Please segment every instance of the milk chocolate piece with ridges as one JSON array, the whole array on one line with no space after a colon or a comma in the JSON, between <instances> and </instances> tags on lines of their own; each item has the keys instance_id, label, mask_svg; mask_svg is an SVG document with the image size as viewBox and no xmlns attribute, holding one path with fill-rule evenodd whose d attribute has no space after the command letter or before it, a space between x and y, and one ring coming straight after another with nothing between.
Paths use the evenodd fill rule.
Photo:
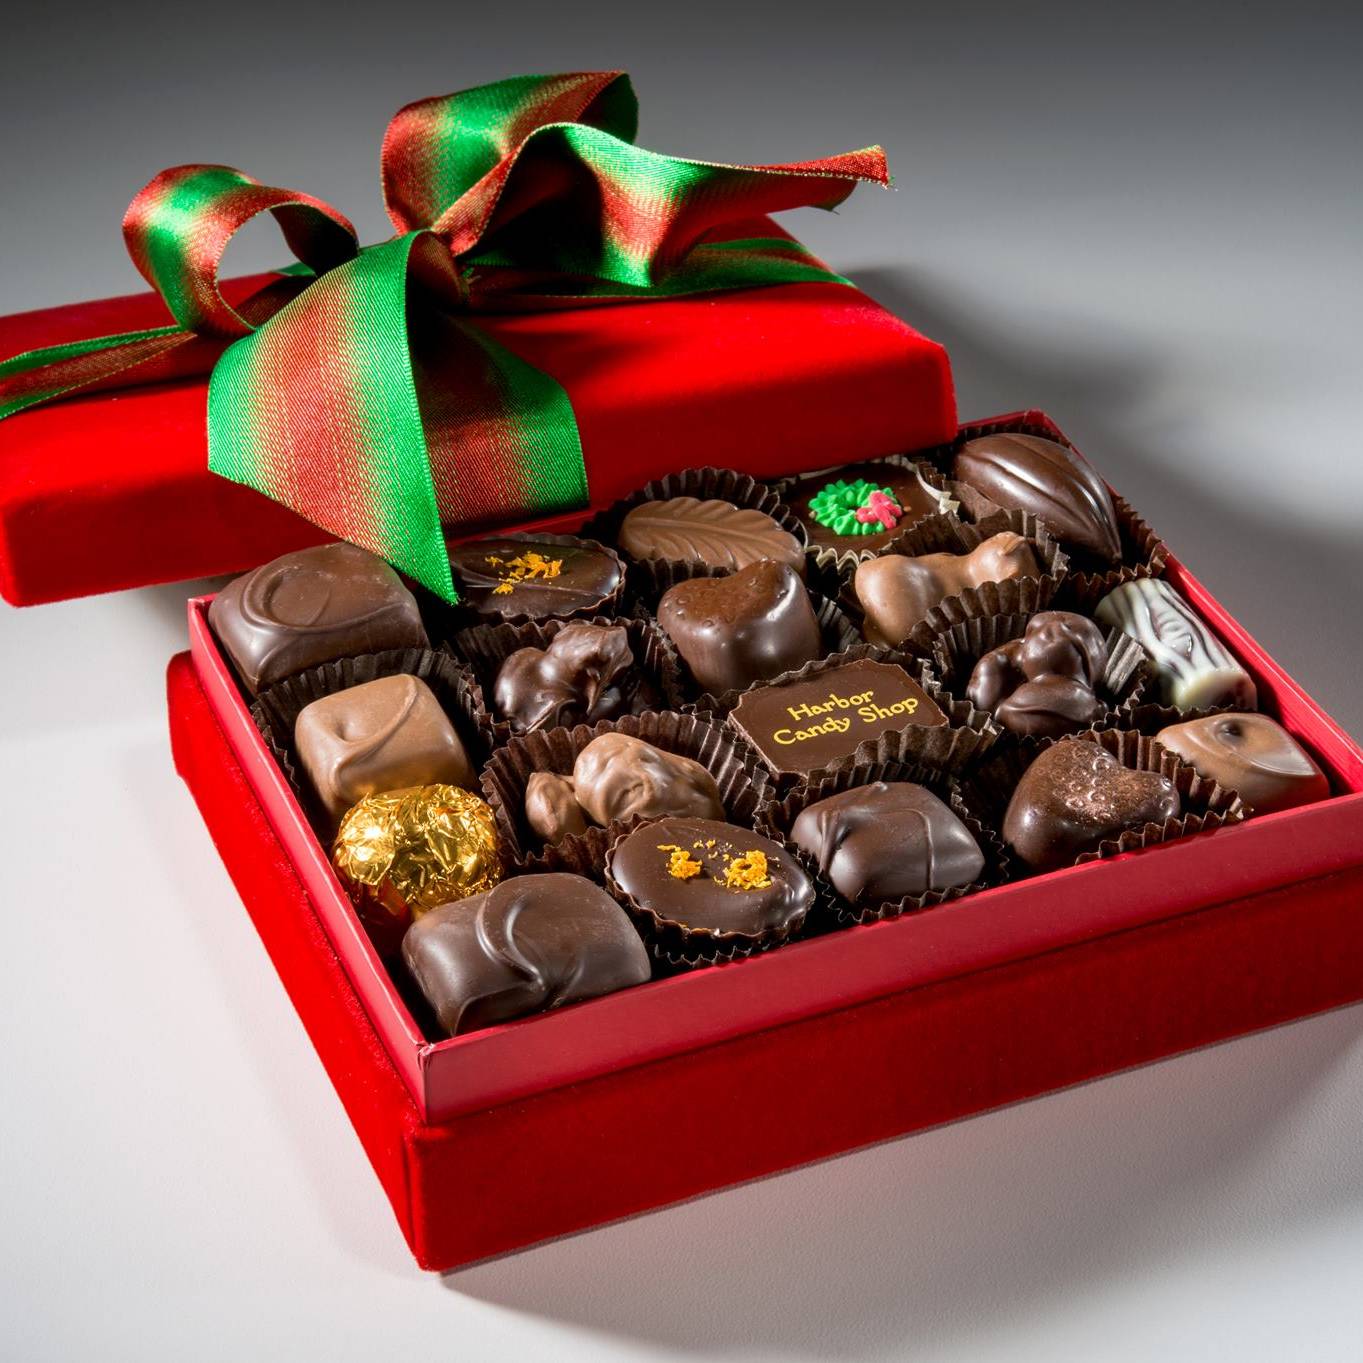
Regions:
<instances>
[{"instance_id":1,"label":"milk chocolate piece with ridges","mask_svg":"<svg viewBox=\"0 0 1363 1363\"><path fill-rule=\"evenodd\" d=\"M850 904L876 904L964 886L978 879L984 867L984 856L969 829L944 802L924 786L907 782L877 782L834 794L803 809L791 828L791 840L814 859L820 872Z\"/></svg>"},{"instance_id":2,"label":"milk chocolate piece with ridges","mask_svg":"<svg viewBox=\"0 0 1363 1363\"><path fill-rule=\"evenodd\" d=\"M369 552L344 542L289 553L230 582L215 598L209 610L210 626L252 695L303 670L344 657L409 647L424 648L429 644L415 599L388 565Z\"/></svg>"},{"instance_id":3,"label":"milk chocolate piece with ridges","mask_svg":"<svg viewBox=\"0 0 1363 1363\"><path fill-rule=\"evenodd\" d=\"M1007 807L1003 824L1004 838L1025 863L1039 872L1071 865L1082 852L1096 850L1101 842L1150 823L1160 824L1179 815L1181 803L1173 781L1157 772L1136 770L1123 766L1116 757L1097 744L1081 739L1063 739L1041 753L1024 772Z\"/></svg>"},{"instance_id":4,"label":"milk chocolate piece with ridges","mask_svg":"<svg viewBox=\"0 0 1363 1363\"><path fill-rule=\"evenodd\" d=\"M461 1034L603 995L648 981L652 972L647 950L625 912L603 889L579 875L557 873L514 877L487 891L434 909L408 928L401 950L409 969L448 1035Z\"/></svg>"},{"instance_id":5,"label":"milk chocolate piece with ridges","mask_svg":"<svg viewBox=\"0 0 1363 1363\"><path fill-rule=\"evenodd\" d=\"M1329 781L1314 760L1275 720L1260 714L1222 714L1204 717L1166 727L1155 735L1155 740L1185 760L1203 776L1237 792L1256 814L1292 808L1330 797Z\"/></svg>"},{"instance_id":6,"label":"milk chocolate piece with ridges","mask_svg":"<svg viewBox=\"0 0 1363 1363\"><path fill-rule=\"evenodd\" d=\"M798 668L822 655L823 645L818 622L802 582L790 566L763 559L724 577L696 578L673 585L661 598L657 613L658 622L673 641L699 687L714 695L740 689Z\"/></svg>"},{"instance_id":7,"label":"milk chocolate piece with ridges","mask_svg":"<svg viewBox=\"0 0 1363 1363\"><path fill-rule=\"evenodd\" d=\"M983 655L975 664L966 692L973 705L993 715L996 721L1011 732L1055 738L1090 726L1102 717L1106 708L1093 689L1103 674L1107 653L1104 634L1090 619L1068 612L1050 611L1034 615L1021 636Z\"/></svg>"},{"instance_id":8,"label":"milk chocolate piece with ridges","mask_svg":"<svg viewBox=\"0 0 1363 1363\"><path fill-rule=\"evenodd\" d=\"M573 784L577 800L588 815L600 825L635 816L654 818L670 815L723 818L724 812L717 783L709 771L691 758L660 749L642 740L620 733L606 733L592 740L575 758Z\"/></svg>"},{"instance_id":9,"label":"milk chocolate piece with ridges","mask_svg":"<svg viewBox=\"0 0 1363 1363\"><path fill-rule=\"evenodd\" d=\"M865 615L863 632L868 642L887 647L899 647L919 623L945 599L982 584L1027 576L1038 577L1042 574L1028 540L1008 530L984 540L967 554L935 553L912 557L891 553L860 563L854 578L854 589Z\"/></svg>"},{"instance_id":10,"label":"milk chocolate piece with ridges","mask_svg":"<svg viewBox=\"0 0 1363 1363\"><path fill-rule=\"evenodd\" d=\"M515 651L502 663L494 687L494 706L516 733L611 719L640 712L657 704L657 694L637 669L626 628L579 623L564 627L543 649L528 647Z\"/></svg>"},{"instance_id":11,"label":"milk chocolate piece with ridges","mask_svg":"<svg viewBox=\"0 0 1363 1363\"><path fill-rule=\"evenodd\" d=\"M617 558L587 543L565 544L543 541L493 538L450 546L449 553L452 571L462 604L483 616L545 618L589 611L603 604L621 585L621 570Z\"/></svg>"},{"instance_id":12,"label":"milk chocolate piece with ridges","mask_svg":"<svg viewBox=\"0 0 1363 1363\"><path fill-rule=\"evenodd\" d=\"M1104 562L1115 563L1121 559L1120 535L1110 493L1096 471L1076 452L1053 441L1029 435L1006 433L981 437L965 444L954 459L951 477L975 489L1000 507L1027 511L1039 517L1062 543L1084 549Z\"/></svg>"},{"instance_id":13,"label":"milk chocolate piece with ridges","mask_svg":"<svg viewBox=\"0 0 1363 1363\"><path fill-rule=\"evenodd\" d=\"M860 658L807 679L747 691L727 720L751 743L773 771L781 775L797 775L831 765L852 754L860 743L915 726L945 726L947 717L920 685L900 666Z\"/></svg>"},{"instance_id":14,"label":"milk chocolate piece with ridges","mask_svg":"<svg viewBox=\"0 0 1363 1363\"><path fill-rule=\"evenodd\" d=\"M694 930L715 933L736 933L754 937L795 927L806 915L814 900L814 888L795 857L774 841L732 824L705 819L668 818L640 826L620 841L611 854L610 871L618 887L637 905L664 920Z\"/></svg>"},{"instance_id":15,"label":"milk chocolate piece with ridges","mask_svg":"<svg viewBox=\"0 0 1363 1363\"><path fill-rule=\"evenodd\" d=\"M549 772L537 771L530 774L527 783L524 804L525 819L530 828L547 844L554 844L571 835L580 835L586 832L587 825L584 813L577 800L571 778Z\"/></svg>"},{"instance_id":16,"label":"milk chocolate piece with ridges","mask_svg":"<svg viewBox=\"0 0 1363 1363\"><path fill-rule=\"evenodd\" d=\"M368 796L399 789L443 783L470 789L477 780L464 747L450 720L425 682L407 674L384 677L325 696L307 705L296 717L294 739L299 761L316 794L332 819L338 822L351 806Z\"/></svg>"},{"instance_id":17,"label":"milk chocolate piece with ridges","mask_svg":"<svg viewBox=\"0 0 1363 1363\"><path fill-rule=\"evenodd\" d=\"M776 560L804 572L804 549L798 540L764 512L751 508L740 508L727 501L683 496L660 501L645 502L632 509L623 519L618 538L619 546L635 560L668 560L699 564L721 571L736 570L762 559Z\"/></svg>"},{"instance_id":18,"label":"milk chocolate piece with ridges","mask_svg":"<svg viewBox=\"0 0 1363 1363\"><path fill-rule=\"evenodd\" d=\"M945 513L957 507L948 494L929 485L916 468L865 462L804 477L790 487L783 498L802 520L811 547L842 550L875 551L885 546L891 539L928 515Z\"/></svg>"},{"instance_id":19,"label":"milk chocolate piece with ridges","mask_svg":"<svg viewBox=\"0 0 1363 1363\"><path fill-rule=\"evenodd\" d=\"M1258 698L1253 680L1171 585L1161 579L1144 578L1122 584L1099 602L1094 615L1106 625L1117 627L1140 643L1152 660L1163 702L1181 709L1211 708L1224 705L1253 710Z\"/></svg>"}]
</instances>

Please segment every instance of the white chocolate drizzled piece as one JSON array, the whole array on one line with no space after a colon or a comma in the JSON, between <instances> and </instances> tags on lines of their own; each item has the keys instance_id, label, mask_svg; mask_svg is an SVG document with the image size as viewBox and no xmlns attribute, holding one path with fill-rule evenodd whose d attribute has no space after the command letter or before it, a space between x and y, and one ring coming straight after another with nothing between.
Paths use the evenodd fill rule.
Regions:
<instances>
[{"instance_id":1,"label":"white chocolate drizzled piece","mask_svg":"<svg viewBox=\"0 0 1363 1363\"><path fill-rule=\"evenodd\" d=\"M1122 584L1100 601L1094 616L1108 626L1119 628L1144 648L1152 660L1164 703L1184 709L1229 705L1242 709L1255 709L1257 694L1253 680L1177 592L1163 579L1144 578Z\"/></svg>"}]
</instances>

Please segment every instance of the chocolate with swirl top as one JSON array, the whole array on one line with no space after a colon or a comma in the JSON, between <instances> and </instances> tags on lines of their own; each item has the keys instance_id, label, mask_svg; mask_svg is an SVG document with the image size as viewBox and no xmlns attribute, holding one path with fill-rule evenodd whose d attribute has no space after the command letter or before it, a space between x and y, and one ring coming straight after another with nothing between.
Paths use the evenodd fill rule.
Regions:
<instances>
[{"instance_id":1,"label":"chocolate with swirl top","mask_svg":"<svg viewBox=\"0 0 1363 1363\"><path fill-rule=\"evenodd\" d=\"M517 876L481 893L433 909L408 928L401 947L406 964L448 1035L458 1035L603 995L647 981L652 971L645 945L623 910L603 889L583 877L565 873Z\"/></svg>"},{"instance_id":2,"label":"chocolate with swirl top","mask_svg":"<svg viewBox=\"0 0 1363 1363\"><path fill-rule=\"evenodd\" d=\"M1119 628L1142 645L1151 659L1163 702L1185 710L1224 706L1253 710L1258 699L1254 681L1172 586L1162 579L1144 578L1122 584L1101 600L1094 613L1102 623Z\"/></svg>"},{"instance_id":3,"label":"chocolate with swirl top","mask_svg":"<svg viewBox=\"0 0 1363 1363\"><path fill-rule=\"evenodd\" d=\"M251 694L301 671L340 658L394 649L429 646L416 601L389 565L365 550L346 543L335 543L286 554L232 581L216 596L209 610L209 624Z\"/></svg>"}]
</instances>

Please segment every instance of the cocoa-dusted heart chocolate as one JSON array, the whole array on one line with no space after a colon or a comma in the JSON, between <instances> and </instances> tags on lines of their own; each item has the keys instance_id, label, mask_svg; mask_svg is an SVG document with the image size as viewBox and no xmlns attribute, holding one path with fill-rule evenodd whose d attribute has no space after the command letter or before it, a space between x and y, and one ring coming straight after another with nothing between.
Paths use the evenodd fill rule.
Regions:
<instances>
[{"instance_id":1,"label":"cocoa-dusted heart chocolate","mask_svg":"<svg viewBox=\"0 0 1363 1363\"><path fill-rule=\"evenodd\" d=\"M976 707L993 715L996 721L1011 732L1054 738L1096 724L1106 709L1094 691L1106 664L1107 653L1104 632L1089 619L1070 612L1046 611L1033 616L1021 637L1009 641L978 658L967 686L967 696Z\"/></svg>"},{"instance_id":2,"label":"cocoa-dusted heart chocolate","mask_svg":"<svg viewBox=\"0 0 1363 1363\"><path fill-rule=\"evenodd\" d=\"M672 586L661 598L657 614L659 624L671 638L700 688L714 694L741 689L795 669L818 657L824 651L818 621L799 576L789 565L763 559L725 577L692 579Z\"/></svg>"},{"instance_id":3,"label":"cocoa-dusted heart chocolate","mask_svg":"<svg viewBox=\"0 0 1363 1363\"><path fill-rule=\"evenodd\" d=\"M967 554L935 553L917 556L890 554L861 563L854 577L854 589L865 616L863 632L869 643L892 647L900 646L936 605L966 589L1018 577L1042 575L1028 540L1007 530L986 539Z\"/></svg>"},{"instance_id":4,"label":"cocoa-dusted heart chocolate","mask_svg":"<svg viewBox=\"0 0 1363 1363\"><path fill-rule=\"evenodd\" d=\"M978 491L1002 508L1023 510L1039 517L1063 543L1083 549L1109 564L1121 560L1120 536L1110 492L1095 470L1077 452L1050 440L1022 434L1002 433L974 439L963 446L953 461L952 478Z\"/></svg>"},{"instance_id":5,"label":"cocoa-dusted heart chocolate","mask_svg":"<svg viewBox=\"0 0 1363 1363\"><path fill-rule=\"evenodd\" d=\"M1173 781L1159 773L1128 768L1098 743L1073 738L1063 739L1041 753L1025 771L1010 800L1003 821L1003 836L1022 861L1035 870L1046 871L1070 865L1084 852L1095 850L1101 842L1150 823L1160 824L1179 815L1181 802Z\"/></svg>"}]
</instances>

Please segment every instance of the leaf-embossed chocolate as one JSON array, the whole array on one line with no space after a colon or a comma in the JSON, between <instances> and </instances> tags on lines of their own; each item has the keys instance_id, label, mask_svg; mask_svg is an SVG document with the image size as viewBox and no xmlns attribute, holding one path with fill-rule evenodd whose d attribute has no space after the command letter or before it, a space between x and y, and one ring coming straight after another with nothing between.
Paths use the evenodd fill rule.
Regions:
<instances>
[{"instance_id":1,"label":"leaf-embossed chocolate","mask_svg":"<svg viewBox=\"0 0 1363 1363\"><path fill-rule=\"evenodd\" d=\"M632 509L624 519L619 534L619 545L634 558L691 562L722 570L738 569L762 559L774 559L803 572L804 555L801 543L766 513L752 508L740 508L725 500L681 496L661 501L647 502Z\"/></svg>"},{"instance_id":2,"label":"leaf-embossed chocolate","mask_svg":"<svg viewBox=\"0 0 1363 1363\"><path fill-rule=\"evenodd\" d=\"M1084 549L1105 562L1116 563L1121 557L1120 537L1112 501L1106 485L1093 468L1076 452L1055 442L1024 434L1002 433L971 440L956 454L951 477L973 488L1001 507L1019 509L1037 515L1063 543Z\"/></svg>"},{"instance_id":3,"label":"leaf-embossed chocolate","mask_svg":"<svg viewBox=\"0 0 1363 1363\"><path fill-rule=\"evenodd\" d=\"M1097 743L1074 738L1063 739L1041 753L1024 772L1007 807L1003 824L1004 837L1021 859L1035 870L1049 870L1071 865L1079 855L1128 830L1178 817L1181 803L1173 782L1158 772L1130 769Z\"/></svg>"}]
</instances>

